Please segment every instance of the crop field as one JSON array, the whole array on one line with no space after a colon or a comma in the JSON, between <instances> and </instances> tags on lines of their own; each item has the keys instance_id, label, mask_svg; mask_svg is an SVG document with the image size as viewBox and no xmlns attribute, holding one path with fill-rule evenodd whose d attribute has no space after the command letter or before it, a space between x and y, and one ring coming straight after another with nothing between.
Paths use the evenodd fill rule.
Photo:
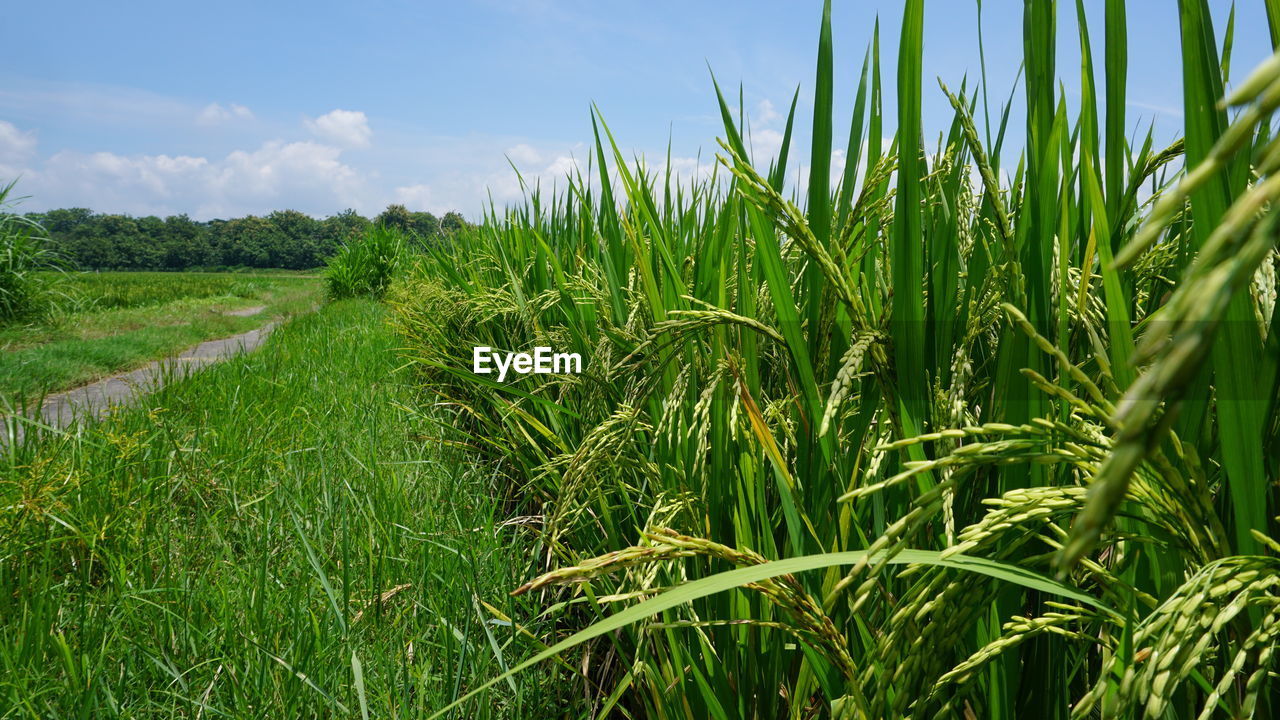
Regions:
<instances>
[{"instance_id":1,"label":"crop field","mask_svg":"<svg viewBox=\"0 0 1280 720\"><path fill-rule=\"evenodd\" d=\"M247 275L228 273L104 272L100 273L45 273L54 292L53 309L35 322L0 327L0 395L16 404L174 354L202 341L236 334L261 326L277 318L304 311L319 300L319 279L293 274ZM263 311L249 317L229 313L263 306Z\"/></svg>"},{"instance_id":2,"label":"crop field","mask_svg":"<svg viewBox=\"0 0 1280 720\"><path fill-rule=\"evenodd\" d=\"M908 0L863 37L835 34L828 0L818 18L811 113L793 99L776 154L757 157L743 90L709 80L706 106L718 121L712 173L684 176L636 157L593 105L590 146L558 183L522 182L523 200L419 234L402 204L342 235L322 274L104 273L0 273L0 391L18 401L212 337L283 320L263 348L177 381L102 420L22 439L0 457L0 718L440 718L1177 720L1280 717L1280 133L1280 52L1252 68L1232 59L1236 27L1265 27L1280 50L1280 0L1233 7L1224 26L1207 0L1176 2L1180 132L1166 138L1133 113L1129 40L1148 30L1138 2L1022 3L1021 71L1013 88L988 87L986 64L926 78L925 0ZM0 213L0 235L40 266L37 220ZM837 83L835 43L867 48L854 84ZM942 126L926 125L926 101L948 108ZM577 358L581 364L540 371L537 358ZM1077 24L1062 33L1058 14L1075 11Z\"/></svg>"},{"instance_id":3,"label":"crop field","mask_svg":"<svg viewBox=\"0 0 1280 720\"><path fill-rule=\"evenodd\" d=\"M80 434L38 437L4 456L0 472L0 618L0 704L6 717L308 717L331 716L422 717L453 698L460 679L500 673L512 630L488 622L491 611L532 617L527 601L491 596L487 588L513 586L524 580L524 553L505 543L498 506L483 490L484 476L442 454L423 458L419 439L432 424L409 409L415 390L397 374L396 340L383 321L384 310L368 300L349 300L300 317L276 331L267 347L172 384ZM554 686L504 687L486 703L498 718L557 704ZM438 512L447 497L470 498Z\"/></svg>"},{"instance_id":4,"label":"crop field","mask_svg":"<svg viewBox=\"0 0 1280 720\"><path fill-rule=\"evenodd\" d=\"M58 286L59 291L70 297L72 306L83 311L98 311L114 309L148 307L186 299L220 298L230 306L237 300L254 300L265 292L291 283L304 284L310 276L300 273L269 274L180 272L76 272L66 274Z\"/></svg>"},{"instance_id":5,"label":"crop field","mask_svg":"<svg viewBox=\"0 0 1280 720\"><path fill-rule=\"evenodd\" d=\"M1092 36L1057 37L1052 2L1025 5L1025 129L977 112L979 95L921 78L923 1L907 0L897 60L882 57L873 39L849 126L832 125L832 35L823 18L812 120L791 115L777 163L753 166L739 107L722 93L718 178L682 185L626 159L599 113L592 167L558 195L532 195L525 206L493 210L484 227L420 260L390 300L424 384L452 414L462 441L495 469L514 512L540 518L530 535L546 571L515 590L549 607L578 606L549 652L592 667L582 716L923 718L1276 717L1274 649L1280 614L1280 544L1275 540L1280 443L1277 403L1276 212L1278 141L1271 132L1280 93L1280 60L1230 84L1205 2L1181 2L1186 134L1166 147L1131 131L1125 114L1126 4L1105 3L1106 56L1091 52ZM591 358L582 376L527 375L501 385L467 372L472 345L526 352L542 344ZM1059 42L1078 43L1084 60L1080 96L1064 97L1054 63ZM807 187L788 191L792 128L811 121ZM922 128L921 97L941 93L955 109L949 128ZM896 115L881 110L885 82L897 83ZM833 148L850 160L833 183L828 177Z\"/></svg>"}]
</instances>

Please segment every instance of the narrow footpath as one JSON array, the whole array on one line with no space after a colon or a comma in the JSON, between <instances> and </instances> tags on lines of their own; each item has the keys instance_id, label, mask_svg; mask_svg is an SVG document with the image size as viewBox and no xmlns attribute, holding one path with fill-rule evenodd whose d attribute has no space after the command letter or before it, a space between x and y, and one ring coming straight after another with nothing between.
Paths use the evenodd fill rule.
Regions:
<instances>
[{"instance_id":1,"label":"narrow footpath","mask_svg":"<svg viewBox=\"0 0 1280 720\"><path fill-rule=\"evenodd\" d=\"M64 429L80 420L100 418L117 406L131 403L137 396L153 392L171 381L182 378L207 366L256 349L260 346L279 323L274 321L256 329L229 337L207 341L190 348L176 356L153 362L131 371L116 374L77 388L48 396L39 409L38 422L51 428ZM17 422L15 426L16 440L24 436L25 422ZM1 442L8 442L6 436Z\"/></svg>"}]
</instances>

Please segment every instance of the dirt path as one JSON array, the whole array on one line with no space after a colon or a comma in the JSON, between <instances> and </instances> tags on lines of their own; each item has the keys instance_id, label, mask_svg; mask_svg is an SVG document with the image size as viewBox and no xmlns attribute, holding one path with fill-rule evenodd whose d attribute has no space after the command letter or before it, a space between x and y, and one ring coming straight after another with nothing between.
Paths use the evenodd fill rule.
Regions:
<instances>
[{"instance_id":1,"label":"dirt path","mask_svg":"<svg viewBox=\"0 0 1280 720\"><path fill-rule=\"evenodd\" d=\"M259 347L279 322L271 322L263 327L234 336L203 342L174 357L152 362L140 368L108 377L78 388L48 396L39 411L38 423L63 430L81 419L102 417L113 407L129 403L137 396L151 392L169 382L186 376L202 368ZM16 438L21 440L26 422L15 423ZM0 446L8 443L8 433L4 431Z\"/></svg>"},{"instance_id":2,"label":"dirt path","mask_svg":"<svg viewBox=\"0 0 1280 720\"><path fill-rule=\"evenodd\" d=\"M266 306L260 305L242 309L226 311L222 314L229 316L242 317L248 317L255 316L263 312L266 308Z\"/></svg>"}]
</instances>

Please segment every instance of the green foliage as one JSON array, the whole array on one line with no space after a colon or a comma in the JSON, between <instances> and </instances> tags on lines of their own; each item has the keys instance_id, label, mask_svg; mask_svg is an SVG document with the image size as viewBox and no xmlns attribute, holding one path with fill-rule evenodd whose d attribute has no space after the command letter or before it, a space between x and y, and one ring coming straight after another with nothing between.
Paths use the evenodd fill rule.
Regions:
<instances>
[{"instance_id":1,"label":"green foliage","mask_svg":"<svg viewBox=\"0 0 1280 720\"><path fill-rule=\"evenodd\" d=\"M440 223L441 230L452 233L468 228L469 224L459 213L451 211L445 214Z\"/></svg>"},{"instance_id":2,"label":"green foliage","mask_svg":"<svg viewBox=\"0 0 1280 720\"><path fill-rule=\"evenodd\" d=\"M373 223L397 229L404 233L416 235L419 241L430 242L444 234L455 232L469 226L461 214L452 211L439 218L428 212L411 212L402 204L391 204L374 219Z\"/></svg>"},{"instance_id":3,"label":"green foliage","mask_svg":"<svg viewBox=\"0 0 1280 720\"><path fill-rule=\"evenodd\" d=\"M53 282L57 275L46 272L61 268L62 261L50 248L45 231L38 222L12 212L10 196L15 182L0 188L0 324L37 319L52 310L56 296L53 291Z\"/></svg>"},{"instance_id":4,"label":"green foliage","mask_svg":"<svg viewBox=\"0 0 1280 720\"><path fill-rule=\"evenodd\" d=\"M406 251L406 237L403 231L388 225L375 225L367 230L364 234L345 243L328 262L324 275L327 295L331 300L359 297L381 298L386 293L402 264Z\"/></svg>"},{"instance_id":5,"label":"green foliage","mask_svg":"<svg viewBox=\"0 0 1280 720\"><path fill-rule=\"evenodd\" d=\"M434 238L441 234L441 227L440 220L432 214L428 212L415 212L411 214L411 230L418 238L427 239Z\"/></svg>"},{"instance_id":6,"label":"green foliage","mask_svg":"<svg viewBox=\"0 0 1280 720\"><path fill-rule=\"evenodd\" d=\"M111 419L73 435L29 433L20 447L7 449L0 470L0 687L0 715L16 718L355 718L423 717L539 649L522 632L541 633L544 623L534 622L518 630L505 618L532 615L533 600L492 596L490 588L517 585L528 573L528 557L512 540L520 527L500 524L503 516L476 474L439 445L424 462L418 439L436 431L432 421L407 409L417 391L397 375L396 344L378 305L363 300L328 305L278 328L263 348L169 385ZM462 709L459 718L539 718L571 701L573 669L549 665Z\"/></svg>"},{"instance_id":7,"label":"green foliage","mask_svg":"<svg viewBox=\"0 0 1280 720\"><path fill-rule=\"evenodd\" d=\"M40 321L0 329L0 397L5 401L27 401L154 360L172 356L202 341L234 335L311 308L321 294L319 279L281 274L249 276L233 273L119 272L88 273L68 272L58 274L58 309ZM261 306L261 313L241 317L228 312Z\"/></svg>"},{"instance_id":8,"label":"green foliage","mask_svg":"<svg viewBox=\"0 0 1280 720\"><path fill-rule=\"evenodd\" d=\"M685 183L627 160L597 110L591 168L558 196L539 194L427 249L391 297L396 325L435 405L452 410L455 430L499 475L494 487L520 516L538 518L536 550L547 572L518 589L571 612L545 644L582 657L603 689L579 714L601 717L620 709L634 717L1089 718L1275 717L1278 707L1274 653L1280 622L1276 471L1280 471L1276 222L1280 222L1280 142L1271 133L1280 99L1280 60L1271 60L1223 106L1223 65L1205 0L1179 2L1187 99L1185 139L1157 149L1151 136L1125 137L1128 16L1119 2L1101 4L1108 48L1097 73L1084 3L1079 3L1080 80L1059 77L1056 2L1025 2L1026 130L1010 130L1009 107L975 122L979 89L941 90L954 112L942 134L922 126L925 2L906 1L896 74L898 131L886 149L879 38L873 37L854 101L846 157L855 163L832 188L834 66L829 4L820 26L809 184L787 197L789 131L776 166L754 168L737 109L717 92L725 128L717 179ZM514 352L542 345L584 356L582 376L519 375L503 385L470 373L469 350L477 344ZM1002 147L1022 151L1016 167L1002 172ZM1105 76L1106 118L1099 118L1097 76ZM939 561L991 563L988 574ZM773 561L797 572L772 580ZM1185 148L1192 172L1176 171Z\"/></svg>"},{"instance_id":9,"label":"green foliage","mask_svg":"<svg viewBox=\"0 0 1280 720\"><path fill-rule=\"evenodd\" d=\"M217 297L232 297L245 298L258 296L274 283L262 278L245 278L232 273L107 272L103 273L66 273L62 290L75 299L82 310L104 310L146 307L170 303L178 300Z\"/></svg>"},{"instance_id":10,"label":"green foliage","mask_svg":"<svg viewBox=\"0 0 1280 720\"><path fill-rule=\"evenodd\" d=\"M200 222L181 214L164 218L98 214L82 207L27 214L28 219L48 229L50 247L66 259L69 266L81 269L116 270L211 270L239 268L308 270L320 267L347 241L364 233L372 225L370 220L349 209L321 220L295 210L276 211L267 215ZM451 212L440 219L428 212L411 212L401 205L391 205L373 221L415 236L419 244L438 242L448 234L469 226L459 213Z\"/></svg>"},{"instance_id":11,"label":"green foliage","mask_svg":"<svg viewBox=\"0 0 1280 720\"><path fill-rule=\"evenodd\" d=\"M403 204L391 204L373 220L374 225L386 227L406 233L413 229L414 219L410 212Z\"/></svg>"}]
</instances>

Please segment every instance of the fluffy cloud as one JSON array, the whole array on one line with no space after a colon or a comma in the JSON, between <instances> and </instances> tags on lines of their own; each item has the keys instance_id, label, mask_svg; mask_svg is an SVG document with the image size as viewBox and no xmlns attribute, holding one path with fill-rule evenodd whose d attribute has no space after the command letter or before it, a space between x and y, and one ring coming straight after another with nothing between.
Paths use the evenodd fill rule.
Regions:
<instances>
[{"instance_id":1,"label":"fluffy cloud","mask_svg":"<svg viewBox=\"0 0 1280 720\"><path fill-rule=\"evenodd\" d=\"M36 147L36 138L34 133L22 131L12 124L6 121L0 120L0 164L24 162L33 155Z\"/></svg>"},{"instance_id":2,"label":"fluffy cloud","mask_svg":"<svg viewBox=\"0 0 1280 720\"><path fill-rule=\"evenodd\" d=\"M761 126L770 126L780 120L781 116L776 110L772 102L768 99L762 99L757 106L757 111L754 118Z\"/></svg>"},{"instance_id":3,"label":"fluffy cloud","mask_svg":"<svg viewBox=\"0 0 1280 720\"><path fill-rule=\"evenodd\" d=\"M186 153L148 153L92 152L95 148L56 148L38 153L35 131L0 120L0 182L21 176L18 193L29 198L24 209L37 210L55 207L87 207L100 212L163 215L185 213L202 220L260 214L287 207L322 217L349 207L371 216L392 202L439 214L455 209L474 219L489 208L521 203L530 188L565 190L568 176L581 174L588 183L598 183L598 172L588 172L593 155L585 143L544 142L520 137L408 135L390 130L373 144L364 113L338 110L307 122L306 127L327 139L298 139L299 127L278 126L276 138L216 149L217 143ZM671 174L682 185L709 176L715 165L709 154L701 158L677 156L670 159ZM254 116L225 103L206 113L222 122ZM660 182L667 171L665 152L649 154L649 174ZM768 131L756 130L757 153L776 144ZM270 129L272 120L255 118L251 131ZM184 115L187 125L202 111L188 106ZM368 146L352 161L347 148Z\"/></svg>"},{"instance_id":4,"label":"fluffy cloud","mask_svg":"<svg viewBox=\"0 0 1280 720\"><path fill-rule=\"evenodd\" d=\"M248 120L253 119L253 113L245 106L232 103L225 107L216 102L208 105L197 115L197 122L202 125L211 126L224 124L232 120Z\"/></svg>"},{"instance_id":5,"label":"fluffy cloud","mask_svg":"<svg viewBox=\"0 0 1280 720\"><path fill-rule=\"evenodd\" d=\"M395 202L414 210L428 209L434 212L441 209L436 201L436 194L429 185L422 184L398 187L394 192Z\"/></svg>"},{"instance_id":6,"label":"fluffy cloud","mask_svg":"<svg viewBox=\"0 0 1280 720\"><path fill-rule=\"evenodd\" d=\"M347 148L364 148L370 145L372 134L366 115L360 111L352 111L336 109L315 119L306 119L305 124L312 133L321 139Z\"/></svg>"},{"instance_id":7,"label":"fluffy cloud","mask_svg":"<svg viewBox=\"0 0 1280 720\"><path fill-rule=\"evenodd\" d=\"M550 177L556 179L564 179L570 176L575 176L581 173L585 173L586 168L579 164L578 160L572 156L558 156L547 165L540 174L542 177Z\"/></svg>"},{"instance_id":8,"label":"fluffy cloud","mask_svg":"<svg viewBox=\"0 0 1280 720\"><path fill-rule=\"evenodd\" d=\"M36 147L36 137L34 132L24 132L9 122L0 120L0 187L25 174L25 165L34 156ZM15 195L19 196L28 194L21 187Z\"/></svg>"},{"instance_id":9,"label":"fluffy cloud","mask_svg":"<svg viewBox=\"0 0 1280 720\"><path fill-rule=\"evenodd\" d=\"M513 147L507 149L505 154L517 168L523 169L537 164L542 161L542 155L539 151L528 144L520 143Z\"/></svg>"},{"instance_id":10,"label":"fluffy cloud","mask_svg":"<svg viewBox=\"0 0 1280 720\"><path fill-rule=\"evenodd\" d=\"M252 151L235 151L220 159L179 155L123 155L107 152L85 153L64 151L54 154L38 168L25 170L22 193L56 206L82 206L108 212L164 215L185 212L201 219L265 213L276 209L293 208L321 216L353 205L366 212L374 209L364 177L340 160L341 149L317 143L271 141Z\"/></svg>"},{"instance_id":11,"label":"fluffy cloud","mask_svg":"<svg viewBox=\"0 0 1280 720\"><path fill-rule=\"evenodd\" d=\"M491 201L498 208L522 202L527 189L539 187L545 192L566 187L567 175L587 172L585 158L588 154L586 146L580 143L569 146L536 145L526 142L509 145L501 152L495 150L492 138L443 138L439 146L428 149L420 169L429 167L429 182L408 182L392 190L392 201L403 204L413 211L423 210L439 214L455 209L475 218L488 209Z\"/></svg>"},{"instance_id":12,"label":"fluffy cloud","mask_svg":"<svg viewBox=\"0 0 1280 720\"><path fill-rule=\"evenodd\" d=\"M749 136L750 148L754 162L762 168L767 167L769 162L778 157L781 150L783 139L783 134L773 129L760 129L751 131Z\"/></svg>"}]
</instances>

